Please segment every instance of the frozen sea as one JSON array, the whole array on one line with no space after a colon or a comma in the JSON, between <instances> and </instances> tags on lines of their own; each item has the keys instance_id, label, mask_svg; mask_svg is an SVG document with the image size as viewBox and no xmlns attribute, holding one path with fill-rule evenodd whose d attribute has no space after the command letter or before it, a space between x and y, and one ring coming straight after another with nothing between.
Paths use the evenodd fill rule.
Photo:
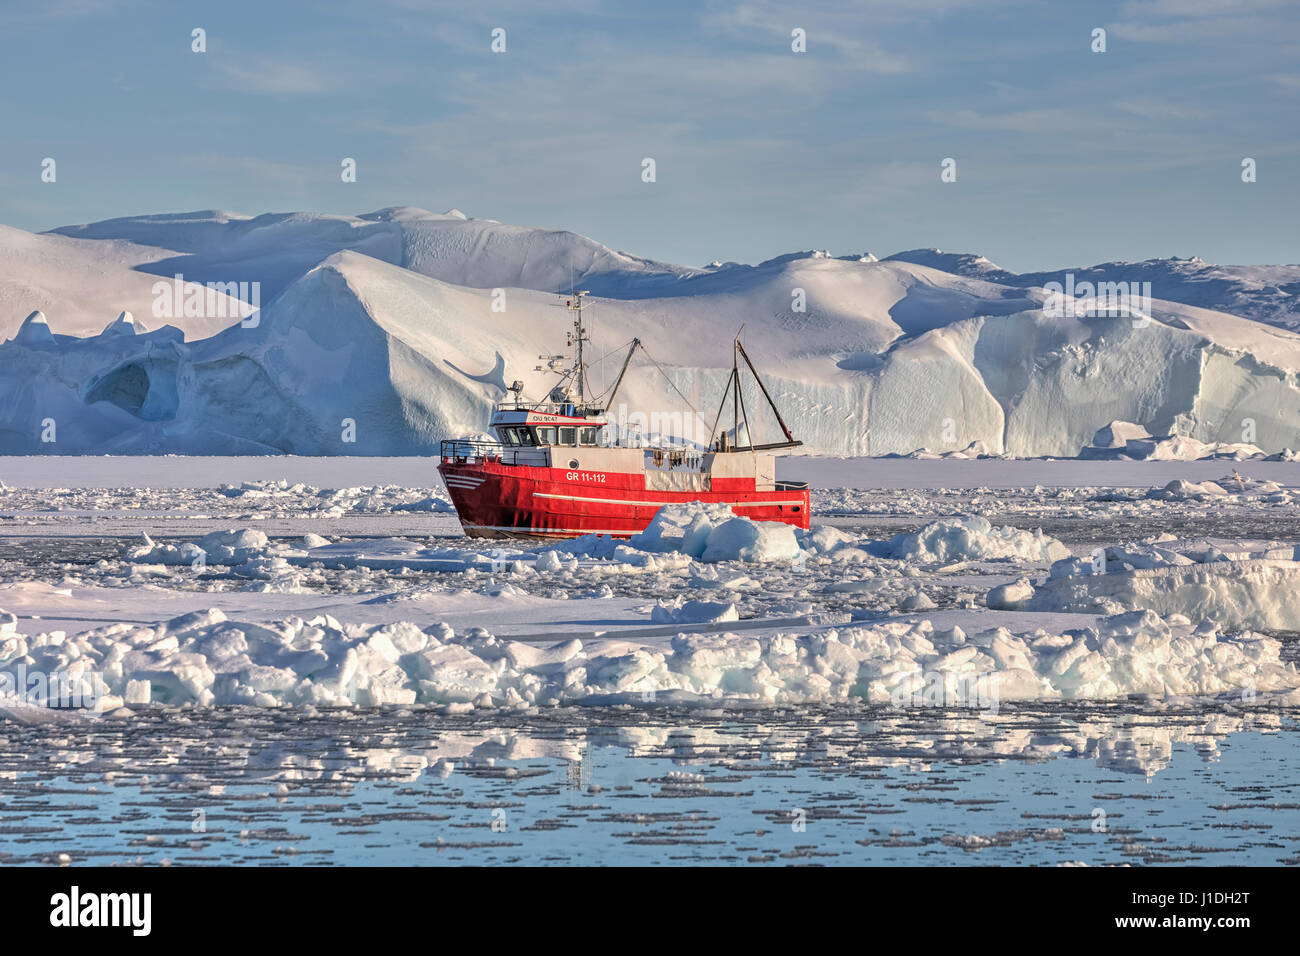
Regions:
<instances>
[{"instance_id":1,"label":"frozen sea","mask_svg":"<svg viewBox=\"0 0 1300 956\"><path fill-rule=\"evenodd\" d=\"M179 699L134 702L98 717L0 707L0 862L15 863L338 865L357 864L1171 864L1294 864L1300 860L1300 757L1294 696L1125 694L1105 699L1003 700L997 708L887 705L858 699L803 702L675 693L471 708L394 703L371 706L201 706ZM1064 632L1070 615L990 611L983 595L998 583L1047 571L1047 562L1030 558L787 567L736 562L602 573L597 562L503 575L419 557L499 546L463 538L427 459L44 458L0 461L0 609L14 613L13 633L36 643L42 634L145 627L208 608L258 625L325 612L345 626L408 621L540 646L616 641L664 653L680 633L730 640L826 627L924 621L973 632L983 624ZM1300 545L1299 465L1271 462L1036 462L787 459L783 475L813 481L816 521L862 539L885 539L951 516L984 516L994 525L1042 530L1079 556L1103 545L1159 535ZM127 559L141 537L176 546L226 528L257 528L274 544L319 534L358 560L189 568ZM735 607L735 618L665 625L650 612L684 590ZM1153 497L1152 492L1175 480L1218 482L1226 495ZM1294 631L1270 628L1286 664L1300 656ZM392 538L422 549L393 552Z\"/></svg>"}]
</instances>

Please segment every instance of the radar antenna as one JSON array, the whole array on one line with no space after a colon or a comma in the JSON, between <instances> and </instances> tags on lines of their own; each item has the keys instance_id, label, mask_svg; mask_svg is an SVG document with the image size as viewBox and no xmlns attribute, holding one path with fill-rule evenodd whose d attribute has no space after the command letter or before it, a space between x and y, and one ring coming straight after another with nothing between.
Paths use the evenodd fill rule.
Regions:
<instances>
[{"instance_id":1,"label":"radar antenna","mask_svg":"<svg viewBox=\"0 0 1300 956\"><path fill-rule=\"evenodd\" d=\"M590 293L584 289L580 291L571 291L570 297L565 304L569 311L575 313L573 328L568 337L568 345L576 350L576 359L571 371L575 383L579 407L586 404L586 368L584 358L584 344L591 341L583 322L582 312L584 305L584 297Z\"/></svg>"}]
</instances>

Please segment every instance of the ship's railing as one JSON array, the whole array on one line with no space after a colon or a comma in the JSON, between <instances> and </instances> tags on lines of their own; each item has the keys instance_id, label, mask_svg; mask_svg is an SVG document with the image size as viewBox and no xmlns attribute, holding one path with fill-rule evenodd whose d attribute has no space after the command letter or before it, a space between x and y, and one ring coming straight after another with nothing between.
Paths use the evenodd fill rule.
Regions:
<instances>
[{"instance_id":1,"label":"ship's railing","mask_svg":"<svg viewBox=\"0 0 1300 956\"><path fill-rule=\"evenodd\" d=\"M467 439L445 439L440 442L440 458L445 463L467 464L488 461L499 461L505 464L519 464L518 457L521 451L535 453L536 449L510 448L497 442Z\"/></svg>"},{"instance_id":2,"label":"ship's railing","mask_svg":"<svg viewBox=\"0 0 1300 956\"><path fill-rule=\"evenodd\" d=\"M809 486L807 482L789 481L778 481L774 484L777 490L788 491L806 490Z\"/></svg>"},{"instance_id":3,"label":"ship's railing","mask_svg":"<svg viewBox=\"0 0 1300 956\"><path fill-rule=\"evenodd\" d=\"M573 417L583 417L592 412L600 413L606 410L590 403L570 402L553 402L549 401L533 402L520 400L501 402L495 405L495 411L527 411Z\"/></svg>"}]
</instances>

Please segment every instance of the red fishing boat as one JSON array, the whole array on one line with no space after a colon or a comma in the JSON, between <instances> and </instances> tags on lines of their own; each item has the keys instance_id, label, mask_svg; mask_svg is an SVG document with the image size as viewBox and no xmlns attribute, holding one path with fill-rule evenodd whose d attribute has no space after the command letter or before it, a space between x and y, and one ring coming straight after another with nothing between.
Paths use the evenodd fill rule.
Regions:
<instances>
[{"instance_id":1,"label":"red fishing boat","mask_svg":"<svg viewBox=\"0 0 1300 956\"><path fill-rule=\"evenodd\" d=\"M467 536L569 538L591 533L625 538L644 530L658 509L667 504L694 502L727 504L739 515L756 520L781 522L808 529L810 513L808 484L775 480L775 451L801 445L792 435L737 336L733 343L733 364L708 444L697 447L646 447L633 436L615 434L606 417L636 351L645 347L634 338L617 378L608 394L589 401L584 349L587 338L582 319L585 292L575 292L565 304L576 316L569 344L574 353L571 365L559 366L568 356L543 356L560 378L545 402L524 401L518 380L509 387L514 399L497 405L490 424L495 441L452 439L441 442L439 470ZM740 366L742 360L775 416L785 440L754 445L746 420ZM717 430L729 398L732 406L732 429Z\"/></svg>"}]
</instances>

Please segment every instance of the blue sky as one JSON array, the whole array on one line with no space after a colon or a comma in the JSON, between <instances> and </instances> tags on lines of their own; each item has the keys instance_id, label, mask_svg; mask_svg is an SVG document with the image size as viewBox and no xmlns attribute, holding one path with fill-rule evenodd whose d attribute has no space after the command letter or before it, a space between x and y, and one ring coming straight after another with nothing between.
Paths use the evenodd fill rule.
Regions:
<instances>
[{"instance_id":1,"label":"blue sky","mask_svg":"<svg viewBox=\"0 0 1300 956\"><path fill-rule=\"evenodd\" d=\"M217 208L253 213L303 209L351 214L401 204L581 232L620 250L694 266L716 258L755 261L800 248L883 255L917 246L981 253L1016 272L1177 254L1228 263L1300 262L1300 5L1286 0L1147 0L1113 3L928 0L824 3L607 2L583 0L458 4L402 0L182 3L153 0L6 0L0 8L0 223L35 230L131 214ZM357 183L340 181L342 158L357 159ZM1258 182L1241 182L1242 158L1257 160ZM55 157L58 182L41 183L40 163ZM957 160L957 182L940 182L940 162ZM494 27L506 29L506 54L489 50ZM807 30L807 53L791 52L793 28ZM206 29L207 53L191 52L193 28ZM1107 30L1105 54L1089 50L1096 27ZM657 182L640 179L644 157L655 158Z\"/></svg>"}]
</instances>

